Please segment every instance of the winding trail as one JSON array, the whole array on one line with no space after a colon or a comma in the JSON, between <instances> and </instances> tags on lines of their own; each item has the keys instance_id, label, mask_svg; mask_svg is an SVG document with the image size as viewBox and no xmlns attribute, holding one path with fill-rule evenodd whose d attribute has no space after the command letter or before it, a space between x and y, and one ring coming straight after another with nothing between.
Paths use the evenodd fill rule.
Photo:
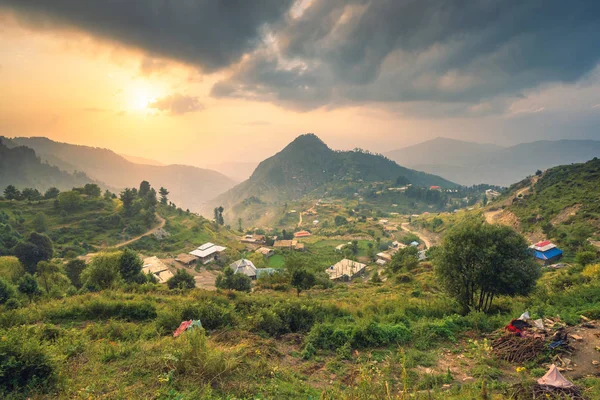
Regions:
<instances>
[{"instance_id":1,"label":"winding trail","mask_svg":"<svg viewBox=\"0 0 600 400\"><path fill-rule=\"evenodd\" d=\"M430 239L423 234L417 231L412 231L409 227L409 222L405 222L401 224L401 229L407 232L414 234L420 238L424 243L426 247L427 248L431 248L432 246Z\"/></svg>"},{"instance_id":2,"label":"winding trail","mask_svg":"<svg viewBox=\"0 0 600 400\"><path fill-rule=\"evenodd\" d=\"M165 226L166 222L166 220L162 217L160 215L156 214L157 219L159 220L159 224L148 231L142 234L128 240L115 245L110 247L120 248L132 243L144 237L152 234Z\"/></svg>"}]
</instances>

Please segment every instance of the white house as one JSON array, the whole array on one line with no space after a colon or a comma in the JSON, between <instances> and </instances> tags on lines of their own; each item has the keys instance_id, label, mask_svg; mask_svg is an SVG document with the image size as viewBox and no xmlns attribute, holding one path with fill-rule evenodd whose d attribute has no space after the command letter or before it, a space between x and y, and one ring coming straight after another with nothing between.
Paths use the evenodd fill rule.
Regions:
<instances>
[{"instance_id":1,"label":"white house","mask_svg":"<svg viewBox=\"0 0 600 400\"><path fill-rule=\"evenodd\" d=\"M219 259L220 255L227 247L219 246L209 242L204 244L191 252L189 254L196 256L202 264L207 264L214 261Z\"/></svg>"}]
</instances>

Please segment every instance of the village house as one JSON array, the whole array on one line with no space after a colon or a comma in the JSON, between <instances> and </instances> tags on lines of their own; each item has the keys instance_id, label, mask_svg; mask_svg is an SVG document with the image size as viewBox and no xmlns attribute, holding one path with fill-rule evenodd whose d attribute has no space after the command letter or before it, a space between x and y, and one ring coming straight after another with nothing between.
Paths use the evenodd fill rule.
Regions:
<instances>
[{"instance_id":1,"label":"village house","mask_svg":"<svg viewBox=\"0 0 600 400\"><path fill-rule=\"evenodd\" d=\"M209 242L204 244L193 251L188 253L198 258L202 264L207 264L214 261L219 260L223 251L226 250L226 247L220 246L214 244Z\"/></svg>"},{"instance_id":2,"label":"village house","mask_svg":"<svg viewBox=\"0 0 600 400\"><path fill-rule=\"evenodd\" d=\"M309 237L313 235L309 232L304 230L303 231L299 231L295 233L294 232L294 237L297 238Z\"/></svg>"},{"instance_id":3,"label":"village house","mask_svg":"<svg viewBox=\"0 0 600 400\"><path fill-rule=\"evenodd\" d=\"M248 234L250 235L245 235L241 240L242 243L255 244L264 244L266 243L265 236L263 235L256 235Z\"/></svg>"},{"instance_id":4,"label":"village house","mask_svg":"<svg viewBox=\"0 0 600 400\"><path fill-rule=\"evenodd\" d=\"M388 253L384 252L381 252L376 254L377 259L382 260L386 263L389 262L391 262L393 256Z\"/></svg>"},{"instance_id":5,"label":"village house","mask_svg":"<svg viewBox=\"0 0 600 400\"><path fill-rule=\"evenodd\" d=\"M143 260L142 272L147 275L152 274L156 279L160 283L166 283L174 275L165 264L155 256L152 257L148 257Z\"/></svg>"},{"instance_id":6,"label":"village house","mask_svg":"<svg viewBox=\"0 0 600 400\"><path fill-rule=\"evenodd\" d=\"M326 272L331 280L349 281L361 274L365 271L366 265L358 262L347 259L344 259L329 267Z\"/></svg>"},{"instance_id":7,"label":"village house","mask_svg":"<svg viewBox=\"0 0 600 400\"><path fill-rule=\"evenodd\" d=\"M244 259L240 259L230 264L230 268L236 273L240 273L246 275L252 279L256 279L257 275L257 269L254 264L250 260Z\"/></svg>"},{"instance_id":8,"label":"village house","mask_svg":"<svg viewBox=\"0 0 600 400\"><path fill-rule=\"evenodd\" d=\"M261 254L266 258L270 257L274 255L274 250L267 247L261 247L254 252Z\"/></svg>"},{"instance_id":9,"label":"village house","mask_svg":"<svg viewBox=\"0 0 600 400\"><path fill-rule=\"evenodd\" d=\"M436 190L441 191L441 187L439 186L433 185L435 186L430 186L430 190Z\"/></svg>"},{"instance_id":10,"label":"village house","mask_svg":"<svg viewBox=\"0 0 600 400\"><path fill-rule=\"evenodd\" d=\"M275 241L273 246L275 249L279 249L294 250L296 249L299 243L295 240L278 240L276 241Z\"/></svg>"},{"instance_id":11,"label":"village house","mask_svg":"<svg viewBox=\"0 0 600 400\"><path fill-rule=\"evenodd\" d=\"M197 259L194 255L182 253L176 256L175 261L176 261L188 267L189 267L197 261Z\"/></svg>"},{"instance_id":12,"label":"village house","mask_svg":"<svg viewBox=\"0 0 600 400\"><path fill-rule=\"evenodd\" d=\"M537 243L529 247L532 255L534 256L536 260L546 266L554 263L562 258L563 252L554 244L550 241L546 240Z\"/></svg>"}]
</instances>

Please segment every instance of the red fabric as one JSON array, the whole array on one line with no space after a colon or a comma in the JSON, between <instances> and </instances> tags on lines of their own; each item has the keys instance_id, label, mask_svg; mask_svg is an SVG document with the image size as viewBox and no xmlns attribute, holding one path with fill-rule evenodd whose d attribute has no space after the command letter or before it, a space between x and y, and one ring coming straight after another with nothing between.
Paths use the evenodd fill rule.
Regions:
<instances>
[{"instance_id":1,"label":"red fabric","mask_svg":"<svg viewBox=\"0 0 600 400\"><path fill-rule=\"evenodd\" d=\"M180 325L173 334L174 337L177 337L186 330L191 325L193 321L191 320L187 321L185 321L180 324Z\"/></svg>"},{"instance_id":2,"label":"red fabric","mask_svg":"<svg viewBox=\"0 0 600 400\"><path fill-rule=\"evenodd\" d=\"M552 241L547 240L546 241L542 241L537 243L537 244L534 245L537 247L544 247L552 243L550 242Z\"/></svg>"},{"instance_id":3,"label":"red fabric","mask_svg":"<svg viewBox=\"0 0 600 400\"><path fill-rule=\"evenodd\" d=\"M507 330L510 332L520 336L521 335L523 331L517 327L512 324L512 320L505 328L505 330Z\"/></svg>"}]
</instances>

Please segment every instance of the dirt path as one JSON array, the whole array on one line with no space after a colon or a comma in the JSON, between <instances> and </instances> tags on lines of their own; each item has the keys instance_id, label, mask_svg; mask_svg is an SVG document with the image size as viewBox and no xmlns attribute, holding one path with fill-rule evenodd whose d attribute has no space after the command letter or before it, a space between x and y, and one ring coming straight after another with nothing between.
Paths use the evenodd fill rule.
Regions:
<instances>
[{"instance_id":1,"label":"dirt path","mask_svg":"<svg viewBox=\"0 0 600 400\"><path fill-rule=\"evenodd\" d=\"M299 214L299 218L298 227L301 227L303 220L303 212L300 212Z\"/></svg>"},{"instance_id":2,"label":"dirt path","mask_svg":"<svg viewBox=\"0 0 600 400\"><path fill-rule=\"evenodd\" d=\"M432 243L428 237L421 233L416 231L412 231L409 227L409 224L410 223L406 222L401 224L401 229L407 232L412 233L418 236L425 244L426 248L428 248L432 247Z\"/></svg>"},{"instance_id":3,"label":"dirt path","mask_svg":"<svg viewBox=\"0 0 600 400\"><path fill-rule=\"evenodd\" d=\"M153 228L146 232L140 235L123 242L111 247L119 248L125 246L134 242L144 237L152 234L165 226L166 220L160 216L161 215L156 214L157 219L159 220L159 224Z\"/></svg>"}]
</instances>

